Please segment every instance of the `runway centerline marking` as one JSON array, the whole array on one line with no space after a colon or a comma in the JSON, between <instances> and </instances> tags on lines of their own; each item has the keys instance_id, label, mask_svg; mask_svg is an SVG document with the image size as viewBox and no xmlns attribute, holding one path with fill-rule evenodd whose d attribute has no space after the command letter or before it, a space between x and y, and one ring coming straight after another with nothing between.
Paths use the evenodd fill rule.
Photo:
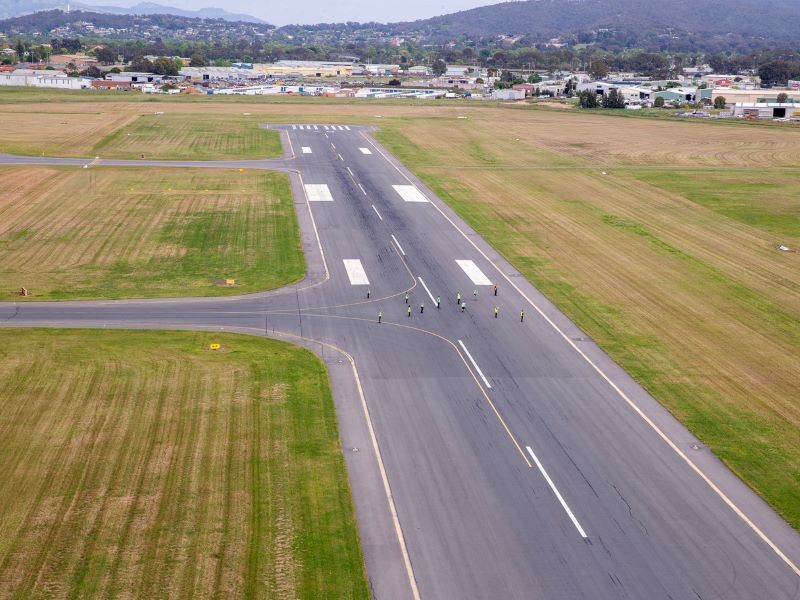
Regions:
<instances>
[{"instance_id":1,"label":"runway centerline marking","mask_svg":"<svg viewBox=\"0 0 800 600\"><path fill-rule=\"evenodd\" d=\"M350 167L347 167L347 170L351 177L352 178L354 178L354 174Z\"/></svg>"},{"instance_id":2,"label":"runway centerline marking","mask_svg":"<svg viewBox=\"0 0 800 600\"><path fill-rule=\"evenodd\" d=\"M383 218L373 203L372 207L375 212L380 220L383 221Z\"/></svg>"},{"instance_id":3,"label":"runway centerline marking","mask_svg":"<svg viewBox=\"0 0 800 600\"><path fill-rule=\"evenodd\" d=\"M360 147L359 149L361 153L367 155L371 155L372 153L370 149L365 147Z\"/></svg>"},{"instance_id":4,"label":"runway centerline marking","mask_svg":"<svg viewBox=\"0 0 800 600\"><path fill-rule=\"evenodd\" d=\"M422 286L425 290L429 296L433 304L436 305L436 300L429 289L424 281L420 275L418 279Z\"/></svg>"},{"instance_id":5,"label":"runway centerline marking","mask_svg":"<svg viewBox=\"0 0 800 600\"><path fill-rule=\"evenodd\" d=\"M363 186L359 182L358 186L361 190L366 197L367 193Z\"/></svg>"},{"instance_id":6,"label":"runway centerline marking","mask_svg":"<svg viewBox=\"0 0 800 600\"><path fill-rule=\"evenodd\" d=\"M406 256L406 254L401 245L395 236L392 234L391 236L398 248L403 256Z\"/></svg>"},{"instance_id":7,"label":"runway centerline marking","mask_svg":"<svg viewBox=\"0 0 800 600\"><path fill-rule=\"evenodd\" d=\"M456 260L456 262L475 285L489 286L493 284L489 279L472 260Z\"/></svg>"},{"instance_id":8,"label":"runway centerline marking","mask_svg":"<svg viewBox=\"0 0 800 600\"><path fill-rule=\"evenodd\" d=\"M304 186L306 191L307 197L310 202L329 202L334 200L327 184L305 184Z\"/></svg>"},{"instance_id":9,"label":"runway centerline marking","mask_svg":"<svg viewBox=\"0 0 800 600\"><path fill-rule=\"evenodd\" d=\"M331 141L331 146L334 151L336 150L335 144L332 142Z\"/></svg>"},{"instance_id":10,"label":"runway centerline marking","mask_svg":"<svg viewBox=\"0 0 800 600\"><path fill-rule=\"evenodd\" d=\"M338 154L338 157L340 161L344 161L344 160L341 154Z\"/></svg>"},{"instance_id":11,"label":"runway centerline marking","mask_svg":"<svg viewBox=\"0 0 800 600\"><path fill-rule=\"evenodd\" d=\"M361 262L359 259L342 259L351 285L370 285L365 271Z\"/></svg>"},{"instance_id":12,"label":"runway centerline marking","mask_svg":"<svg viewBox=\"0 0 800 600\"><path fill-rule=\"evenodd\" d=\"M312 151L310 147L303 146L301 149L303 154L312 154Z\"/></svg>"},{"instance_id":13,"label":"runway centerline marking","mask_svg":"<svg viewBox=\"0 0 800 600\"><path fill-rule=\"evenodd\" d=\"M464 351L479 375L488 389L492 389L491 385L470 353L466 347L462 340L459 339L458 342Z\"/></svg>"},{"instance_id":14,"label":"runway centerline marking","mask_svg":"<svg viewBox=\"0 0 800 600\"><path fill-rule=\"evenodd\" d=\"M528 452L543 476L558 500L580 535L584 539L588 539L587 535L570 508L567 504L542 464L530 446L525 446Z\"/></svg>"},{"instance_id":15,"label":"runway centerline marking","mask_svg":"<svg viewBox=\"0 0 800 600\"><path fill-rule=\"evenodd\" d=\"M415 185L393 185L394 190L398 193L405 202L428 203L429 201Z\"/></svg>"}]
</instances>

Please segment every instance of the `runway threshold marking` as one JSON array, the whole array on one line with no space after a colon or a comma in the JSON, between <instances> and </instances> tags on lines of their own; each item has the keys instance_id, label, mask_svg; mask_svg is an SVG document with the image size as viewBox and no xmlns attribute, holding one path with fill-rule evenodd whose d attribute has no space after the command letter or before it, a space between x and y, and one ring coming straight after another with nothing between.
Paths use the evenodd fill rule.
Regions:
<instances>
[{"instance_id":1,"label":"runway threshold marking","mask_svg":"<svg viewBox=\"0 0 800 600\"><path fill-rule=\"evenodd\" d=\"M401 256L406 256L406 254L396 237L392 234L391 236L401 253L403 255Z\"/></svg>"},{"instance_id":2,"label":"runway threshold marking","mask_svg":"<svg viewBox=\"0 0 800 600\"><path fill-rule=\"evenodd\" d=\"M456 260L456 262L475 285L489 286L493 284L489 279L472 260Z\"/></svg>"},{"instance_id":3,"label":"runway threshold marking","mask_svg":"<svg viewBox=\"0 0 800 600\"><path fill-rule=\"evenodd\" d=\"M464 351L479 375L488 389L492 389L491 385L470 353L465 345L462 340L459 339L458 342Z\"/></svg>"},{"instance_id":4,"label":"runway threshold marking","mask_svg":"<svg viewBox=\"0 0 800 600\"><path fill-rule=\"evenodd\" d=\"M393 185L394 190L396 191L405 202L426 203L430 201L413 185Z\"/></svg>"},{"instance_id":5,"label":"runway threshold marking","mask_svg":"<svg viewBox=\"0 0 800 600\"><path fill-rule=\"evenodd\" d=\"M425 290L429 296L433 304L436 305L436 300L432 294L428 287L420 275L418 279L422 286Z\"/></svg>"},{"instance_id":6,"label":"runway threshold marking","mask_svg":"<svg viewBox=\"0 0 800 600\"><path fill-rule=\"evenodd\" d=\"M380 220L383 221L383 218L373 203L372 207L375 212Z\"/></svg>"},{"instance_id":7,"label":"runway threshold marking","mask_svg":"<svg viewBox=\"0 0 800 600\"><path fill-rule=\"evenodd\" d=\"M526 446L526 449L565 511L580 535L584 539L588 539L587 535L570 508L562 496L540 461L530 446Z\"/></svg>"},{"instance_id":8,"label":"runway threshold marking","mask_svg":"<svg viewBox=\"0 0 800 600\"><path fill-rule=\"evenodd\" d=\"M305 188L308 199L311 202L329 202L334 200L327 184L305 184Z\"/></svg>"},{"instance_id":9,"label":"runway threshold marking","mask_svg":"<svg viewBox=\"0 0 800 600\"><path fill-rule=\"evenodd\" d=\"M797 575L800 576L800 567L793 562L767 534L762 531L726 493L697 465L688 456L584 351L580 349L572 339L496 264L477 245L436 203L431 203L441 215L477 251L493 266L503 278L562 338L577 354L581 356L620 397L667 445L692 471L696 473L723 502ZM413 182L401 168L366 135L362 134L367 142L408 182ZM506 426L506 430L521 451L515 439ZM496 415L505 423L495 408ZM526 456L522 453L525 460L530 464Z\"/></svg>"},{"instance_id":10,"label":"runway threshold marking","mask_svg":"<svg viewBox=\"0 0 800 600\"><path fill-rule=\"evenodd\" d=\"M359 149L362 154L367 155L371 155L372 153L370 149L365 147L360 147Z\"/></svg>"},{"instance_id":11,"label":"runway threshold marking","mask_svg":"<svg viewBox=\"0 0 800 600\"><path fill-rule=\"evenodd\" d=\"M303 146L301 149L303 154L312 154L312 151L310 147Z\"/></svg>"},{"instance_id":12,"label":"runway threshold marking","mask_svg":"<svg viewBox=\"0 0 800 600\"><path fill-rule=\"evenodd\" d=\"M370 285L365 271L361 262L359 259L342 259L349 278L351 285Z\"/></svg>"}]
</instances>

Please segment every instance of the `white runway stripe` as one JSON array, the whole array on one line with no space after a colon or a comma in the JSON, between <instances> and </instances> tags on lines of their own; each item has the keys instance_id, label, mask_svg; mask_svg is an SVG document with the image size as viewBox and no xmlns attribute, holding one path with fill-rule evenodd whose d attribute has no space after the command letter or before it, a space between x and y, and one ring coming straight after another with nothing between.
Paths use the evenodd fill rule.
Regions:
<instances>
[{"instance_id":1,"label":"white runway stripe","mask_svg":"<svg viewBox=\"0 0 800 600\"><path fill-rule=\"evenodd\" d=\"M525 447L558 500L582 538L587 539L588 537L584 530L563 498L559 491L530 446Z\"/></svg>"},{"instance_id":2,"label":"white runway stripe","mask_svg":"<svg viewBox=\"0 0 800 600\"><path fill-rule=\"evenodd\" d=\"M305 154L311 154L312 152L311 148L309 147L302 147L302 153Z\"/></svg>"},{"instance_id":3,"label":"white runway stripe","mask_svg":"<svg viewBox=\"0 0 800 600\"><path fill-rule=\"evenodd\" d=\"M402 255L405 256L406 254L404 250L395 236L392 234L391 236L398 248Z\"/></svg>"},{"instance_id":4,"label":"white runway stripe","mask_svg":"<svg viewBox=\"0 0 800 600\"><path fill-rule=\"evenodd\" d=\"M369 148L361 147L359 149L362 154L368 155L372 154L371 150Z\"/></svg>"},{"instance_id":5,"label":"white runway stripe","mask_svg":"<svg viewBox=\"0 0 800 600\"><path fill-rule=\"evenodd\" d=\"M462 340L459 339L458 342L461 346L477 372L481 378L488 389L491 389L491 385L488 380L484 375L477 363L472 356L465 345Z\"/></svg>"},{"instance_id":6,"label":"white runway stripe","mask_svg":"<svg viewBox=\"0 0 800 600\"><path fill-rule=\"evenodd\" d=\"M323 126L325 130L329 130L329 126L327 125L325 125Z\"/></svg>"},{"instance_id":7,"label":"white runway stripe","mask_svg":"<svg viewBox=\"0 0 800 600\"><path fill-rule=\"evenodd\" d=\"M489 279L478 267L472 260L456 260L457 263L472 281L474 285L490 286L492 283Z\"/></svg>"},{"instance_id":8,"label":"white runway stripe","mask_svg":"<svg viewBox=\"0 0 800 600\"><path fill-rule=\"evenodd\" d=\"M427 203L428 199L413 185L394 185L392 186L405 202Z\"/></svg>"},{"instance_id":9,"label":"white runway stripe","mask_svg":"<svg viewBox=\"0 0 800 600\"><path fill-rule=\"evenodd\" d=\"M327 184L305 184L305 188L308 200L312 202L333 201L333 197Z\"/></svg>"},{"instance_id":10,"label":"white runway stripe","mask_svg":"<svg viewBox=\"0 0 800 600\"><path fill-rule=\"evenodd\" d=\"M318 126L317 125L313 125L313 129L316 130L318 130Z\"/></svg>"},{"instance_id":11,"label":"white runway stripe","mask_svg":"<svg viewBox=\"0 0 800 600\"><path fill-rule=\"evenodd\" d=\"M369 285L369 281L362 264L359 259L342 259L351 285Z\"/></svg>"},{"instance_id":12,"label":"white runway stripe","mask_svg":"<svg viewBox=\"0 0 800 600\"><path fill-rule=\"evenodd\" d=\"M350 131L350 127L349 126L345 126L345 130Z\"/></svg>"}]
</instances>

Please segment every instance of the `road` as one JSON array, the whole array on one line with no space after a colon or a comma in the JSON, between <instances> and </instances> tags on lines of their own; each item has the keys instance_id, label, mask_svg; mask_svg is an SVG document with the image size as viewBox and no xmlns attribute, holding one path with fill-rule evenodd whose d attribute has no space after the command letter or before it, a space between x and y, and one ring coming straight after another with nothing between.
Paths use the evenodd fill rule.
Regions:
<instances>
[{"instance_id":1,"label":"road","mask_svg":"<svg viewBox=\"0 0 800 600\"><path fill-rule=\"evenodd\" d=\"M271 168L290 172L309 270L304 282L279 290L241 297L48 303L24 302L0 304L0 321L5 327L40 326L211 329L273 336L306 345L328 363L369 578L375 598L508 598L787 599L800 597L800 536L473 231L371 137L367 128L323 125L281 125L288 156L274 161L170 162L175 167ZM0 156L0 163L51 162L81 166L164 164L156 161L65 160Z\"/></svg>"}]
</instances>

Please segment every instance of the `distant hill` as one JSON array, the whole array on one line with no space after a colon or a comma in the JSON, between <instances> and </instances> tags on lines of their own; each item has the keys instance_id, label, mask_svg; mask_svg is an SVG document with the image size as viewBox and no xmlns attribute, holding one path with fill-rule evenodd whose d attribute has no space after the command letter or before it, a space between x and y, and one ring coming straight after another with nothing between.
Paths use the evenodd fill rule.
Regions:
<instances>
[{"instance_id":1,"label":"distant hill","mask_svg":"<svg viewBox=\"0 0 800 600\"><path fill-rule=\"evenodd\" d=\"M720 36L731 35L780 41L794 45L800 41L800 0L659 0L652 2L645 0L529 0L517 2L507 2L413 22L393 24L397 29L409 33L417 33L440 39L449 37L530 36L541 38L574 35L582 32L609 33L624 31L627 36L664 35Z\"/></svg>"},{"instance_id":2,"label":"distant hill","mask_svg":"<svg viewBox=\"0 0 800 600\"><path fill-rule=\"evenodd\" d=\"M72 10L78 10L125 15L167 14L191 18L198 18L221 19L234 22L265 23L261 19L245 14L232 13L220 8L204 8L194 11L181 9L149 2L142 2L130 7L104 6L98 6L70 0L70 6ZM30 14L35 12L56 9L65 9L68 0L0 0L0 19L6 19Z\"/></svg>"}]
</instances>

